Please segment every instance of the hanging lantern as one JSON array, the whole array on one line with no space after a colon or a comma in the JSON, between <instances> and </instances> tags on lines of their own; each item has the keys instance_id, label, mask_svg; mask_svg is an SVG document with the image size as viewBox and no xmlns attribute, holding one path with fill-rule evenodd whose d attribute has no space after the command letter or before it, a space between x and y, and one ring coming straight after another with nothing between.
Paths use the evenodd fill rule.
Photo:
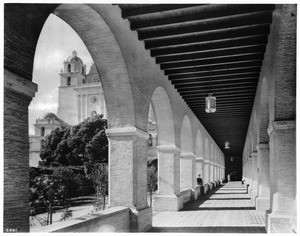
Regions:
<instances>
[{"instance_id":1,"label":"hanging lantern","mask_svg":"<svg viewBox=\"0 0 300 236\"><path fill-rule=\"evenodd\" d=\"M230 142L226 140L225 143L225 149L230 149Z\"/></svg>"},{"instance_id":2,"label":"hanging lantern","mask_svg":"<svg viewBox=\"0 0 300 236\"><path fill-rule=\"evenodd\" d=\"M234 161L234 157L232 155L231 160L232 163Z\"/></svg>"},{"instance_id":3,"label":"hanging lantern","mask_svg":"<svg viewBox=\"0 0 300 236\"><path fill-rule=\"evenodd\" d=\"M210 92L206 98L206 105L205 109L206 113L212 113L216 112L216 97L214 97L212 92L211 85L211 66L210 69Z\"/></svg>"},{"instance_id":4,"label":"hanging lantern","mask_svg":"<svg viewBox=\"0 0 300 236\"><path fill-rule=\"evenodd\" d=\"M206 107L205 111L208 113L212 113L216 112L216 96L215 98L211 92L210 94L209 92L208 97L206 97Z\"/></svg>"}]
</instances>

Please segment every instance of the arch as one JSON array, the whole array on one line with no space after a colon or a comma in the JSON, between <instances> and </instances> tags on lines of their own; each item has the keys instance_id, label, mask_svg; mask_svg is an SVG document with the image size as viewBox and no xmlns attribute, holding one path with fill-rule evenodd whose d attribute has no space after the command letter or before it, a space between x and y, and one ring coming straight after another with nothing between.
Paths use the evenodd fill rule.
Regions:
<instances>
[{"instance_id":1,"label":"arch","mask_svg":"<svg viewBox=\"0 0 300 236\"><path fill-rule=\"evenodd\" d=\"M258 143L268 143L269 141L269 136L267 132L268 127L269 123L269 93L268 88L267 79L264 77L262 81L260 93L258 118L257 120L258 132Z\"/></svg>"},{"instance_id":2,"label":"arch","mask_svg":"<svg viewBox=\"0 0 300 236\"><path fill-rule=\"evenodd\" d=\"M174 125L173 115L170 101L167 92L161 87L157 87L154 91L151 98L151 104L152 104L157 123L157 127L158 145L171 144L175 144Z\"/></svg>"},{"instance_id":3,"label":"arch","mask_svg":"<svg viewBox=\"0 0 300 236\"><path fill-rule=\"evenodd\" d=\"M45 136L45 127L41 127L41 136Z\"/></svg>"},{"instance_id":4,"label":"arch","mask_svg":"<svg viewBox=\"0 0 300 236\"><path fill-rule=\"evenodd\" d=\"M192 130L190 120L188 116L186 115L185 115L182 122L181 129L181 147L182 151L189 152L193 152L193 145Z\"/></svg>"},{"instance_id":5,"label":"arch","mask_svg":"<svg viewBox=\"0 0 300 236\"><path fill-rule=\"evenodd\" d=\"M67 72L69 72L70 74L71 70L71 64L68 64L67 67Z\"/></svg>"},{"instance_id":6,"label":"arch","mask_svg":"<svg viewBox=\"0 0 300 236\"><path fill-rule=\"evenodd\" d=\"M89 52L95 64L98 74L101 74L100 80L101 80L103 92L105 98L107 111L108 128L124 127L129 126L136 126L136 119L134 109L134 104L130 80L125 61L120 47L111 29L106 22L101 14L95 10L90 6L82 4L64 4L57 7L54 12L60 18L72 27L82 40ZM145 119L144 125L148 124ZM85 26L89 24L89 28Z\"/></svg>"},{"instance_id":7,"label":"arch","mask_svg":"<svg viewBox=\"0 0 300 236\"><path fill-rule=\"evenodd\" d=\"M71 85L71 77L69 75L67 78L67 84L68 86Z\"/></svg>"},{"instance_id":8,"label":"arch","mask_svg":"<svg viewBox=\"0 0 300 236\"><path fill-rule=\"evenodd\" d=\"M196 155L201 156L203 156L204 153L202 152L204 151L203 148L203 142L201 132L199 129L197 132L195 147L195 151Z\"/></svg>"},{"instance_id":9,"label":"arch","mask_svg":"<svg viewBox=\"0 0 300 236\"><path fill-rule=\"evenodd\" d=\"M209 146L208 140L206 137L205 141L205 145L204 149L205 155L205 159L209 160L209 153L210 155Z\"/></svg>"}]
</instances>

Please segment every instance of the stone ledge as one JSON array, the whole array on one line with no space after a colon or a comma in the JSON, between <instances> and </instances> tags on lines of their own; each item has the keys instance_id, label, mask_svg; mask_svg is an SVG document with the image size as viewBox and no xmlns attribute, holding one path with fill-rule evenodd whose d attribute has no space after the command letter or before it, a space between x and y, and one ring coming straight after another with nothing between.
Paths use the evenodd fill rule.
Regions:
<instances>
[{"instance_id":1,"label":"stone ledge","mask_svg":"<svg viewBox=\"0 0 300 236\"><path fill-rule=\"evenodd\" d=\"M168 144L166 145L160 145L156 146L156 147L159 152L166 153L174 153L179 152L182 150L174 144Z\"/></svg>"},{"instance_id":2,"label":"stone ledge","mask_svg":"<svg viewBox=\"0 0 300 236\"><path fill-rule=\"evenodd\" d=\"M270 136L272 132L278 130L284 130L291 129L295 129L296 125L296 122L293 120L288 120L284 121L274 121L269 123L269 126L267 131Z\"/></svg>"},{"instance_id":3,"label":"stone ledge","mask_svg":"<svg viewBox=\"0 0 300 236\"><path fill-rule=\"evenodd\" d=\"M85 215L77 218L72 219L52 225L46 226L40 229L32 231L30 232L89 232L82 229L87 228L88 228L88 225L95 225L100 221L108 220L110 218L114 218L121 214L125 214L128 213L127 219L124 220L128 221L128 232L129 230L129 216L130 208L124 207L114 207L92 214ZM112 224L113 225L105 224L107 225L103 225L103 232L121 232Z\"/></svg>"},{"instance_id":4,"label":"stone ledge","mask_svg":"<svg viewBox=\"0 0 300 236\"><path fill-rule=\"evenodd\" d=\"M180 157L185 158L194 158L195 156L195 154L191 152L181 152L180 155Z\"/></svg>"},{"instance_id":5,"label":"stone ledge","mask_svg":"<svg viewBox=\"0 0 300 236\"><path fill-rule=\"evenodd\" d=\"M4 88L7 89L8 89L21 94L26 95L26 96L31 98L35 96L35 92L39 89L38 88L37 84L25 79L18 75L5 69L4 70Z\"/></svg>"},{"instance_id":6,"label":"stone ledge","mask_svg":"<svg viewBox=\"0 0 300 236\"><path fill-rule=\"evenodd\" d=\"M106 135L107 133L108 138L115 137L132 136L136 136L147 139L149 138L149 136L148 132L145 131L135 127L131 126L127 127L117 128L107 129L105 131Z\"/></svg>"}]
</instances>

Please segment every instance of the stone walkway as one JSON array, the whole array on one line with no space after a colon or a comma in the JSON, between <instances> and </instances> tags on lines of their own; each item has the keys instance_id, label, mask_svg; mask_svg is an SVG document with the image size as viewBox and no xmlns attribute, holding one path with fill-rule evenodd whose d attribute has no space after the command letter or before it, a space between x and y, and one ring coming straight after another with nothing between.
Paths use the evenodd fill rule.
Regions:
<instances>
[{"instance_id":1,"label":"stone walkway","mask_svg":"<svg viewBox=\"0 0 300 236\"><path fill-rule=\"evenodd\" d=\"M264 214L258 214L255 210L254 204L251 201L250 197L245 188L240 182L229 182L217 189L195 201L187 203L181 211L175 212L161 212L153 215L153 227L150 232L182 232L190 233L194 232L201 233L266 233L264 225Z\"/></svg>"}]
</instances>

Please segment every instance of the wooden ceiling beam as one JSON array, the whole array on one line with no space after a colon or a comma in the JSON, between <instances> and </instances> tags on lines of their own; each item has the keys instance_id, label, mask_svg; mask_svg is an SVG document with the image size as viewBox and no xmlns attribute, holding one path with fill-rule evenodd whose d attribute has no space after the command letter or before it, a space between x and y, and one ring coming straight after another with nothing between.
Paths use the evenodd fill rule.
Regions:
<instances>
[{"instance_id":1,"label":"wooden ceiling beam","mask_svg":"<svg viewBox=\"0 0 300 236\"><path fill-rule=\"evenodd\" d=\"M268 37L266 35L258 36L254 35L254 36L243 37L231 39L224 39L216 40L205 42L200 43L183 45L179 46L172 46L160 48L158 48L150 50L150 53L152 57L169 55L174 54L186 53L193 52L193 53L197 52L210 50L221 49L231 47L238 47L254 45L261 44L266 44L267 42Z\"/></svg>"},{"instance_id":2,"label":"wooden ceiling beam","mask_svg":"<svg viewBox=\"0 0 300 236\"><path fill-rule=\"evenodd\" d=\"M187 68L173 69L166 70L164 71L165 75L185 74L186 73L195 73L203 71L211 70L224 69L234 68L239 69L245 68L253 66L257 66L262 65L262 60L256 59L252 59L254 60L244 61L235 61L222 63L222 62L218 64L213 63L213 61L206 61L206 63L205 65L190 67ZM208 63L211 62L212 64Z\"/></svg>"},{"instance_id":3,"label":"wooden ceiling beam","mask_svg":"<svg viewBox=\"0 0 300 236\"><path fill-rule=\"evenodd\" d=\"M223 56L234 55L238 55L250 53L260 52L264 52L265 50L265 45L257 44L259 45L249 45L238 47L232 47L213 50L208 50L200 52L192 53L188 53L169 56L160 56L156 57L156 63L158 64L174 62L178 62L183 61L196 59L203 58L210 58Z\"/></svg>"},{"instance_id":4,"label":"wooden ceiling beam","mask_svg":"<svg viewBox=\"0 0 300 236\"><path fill-rule=\"evenodd\" d=\"M247 36L258 35L267 35L269 32L269 28L270 28L269 24L265 23L266 24L259 24L242 26L230 28L222 28L222 29L206 31L198 33L186 34L182 34L179 30L178 35L169 37L156 38L147 40L147 39L144 40L145 44L145 48L148 49L158 48L166 46L179 45L193 43L206 42L212 40L235 38Z\"/></svg>"},{"instance_id":5,"label":"wooden ceiling beam","mask_svg":"<svg viewBox=\"0 0 300 236\"><path fill-rule=\"evenodd\" d=\"M200 72L193 73L189 73L174 75L170 75L168 76L169 80L174 81L181 81L191 79L198 79L205 78L210 76L214 76L216 78L226 77L226 76L238 74L253 73L260 73L261 68L258 66L252 66L254 67L248 66L250 67L234 68L227 68L218 70L211 70L210 72L210 67L206 67L208 68L208 70ZM213 67L211 67L211 69L215 68Z\"/></svg>"},{"instance_id":6,"label":"wooden ceiling beam","mask_svg":"<svg viewBox=\"0 0 300 236\"><path fill-rule=\"evenodd\" d=\"M267 4L245 4L241 5L233 4L206 4L200 5L189 8L174 9L171 11L167 11L153 12L152 14L144 15L130 15L129 19L131 23L131 29L134 30L151 27L178 23L182 21L186 22L193 21L202 20L224 16L228 16L232 15L249 13L253 12L274 10L275 5ZM129 17L124 15L124 19ZM122 12L123 17L123 9L121 6ZM191 4L186 7L192 6Z\"/></svg>"},{"instance_id":7,"label":"wooden ceiling beam","mask_svg":"<svg viewBox=\"0 0 300 236\"><path fill-rule=\"evenodd\" d=\"M163 70L177 69L193 67L198 66L212 65L229 63L240 62L263 60L264 56L264 52L260 52L256 53L252 53L243 55L233 55L221 57L212 58L196 60L193 60L181 62L162 64L161 63L160 68Z\"/></svg>"},{"instance_id":8,"label":"wooden ceiling beam","mask_svg":"<svg viewBox=\"0 0 300 236\"><path fill-rule=\"evenodd\" d=\"M171 36L181 34L186 34L190 33L207 31L221 29L243 26L254 24L265 24L263 23L270 24L272 21L272 11L262 11L260 12L254 12L243 14L234 15L214 18L205 19L205 20L186 22L182 21L179 23L160 26L155 26L148 28L141 29L137 29L138 35L139 40L151 39L161 37Z\"/></svg>"}]
</instances>

